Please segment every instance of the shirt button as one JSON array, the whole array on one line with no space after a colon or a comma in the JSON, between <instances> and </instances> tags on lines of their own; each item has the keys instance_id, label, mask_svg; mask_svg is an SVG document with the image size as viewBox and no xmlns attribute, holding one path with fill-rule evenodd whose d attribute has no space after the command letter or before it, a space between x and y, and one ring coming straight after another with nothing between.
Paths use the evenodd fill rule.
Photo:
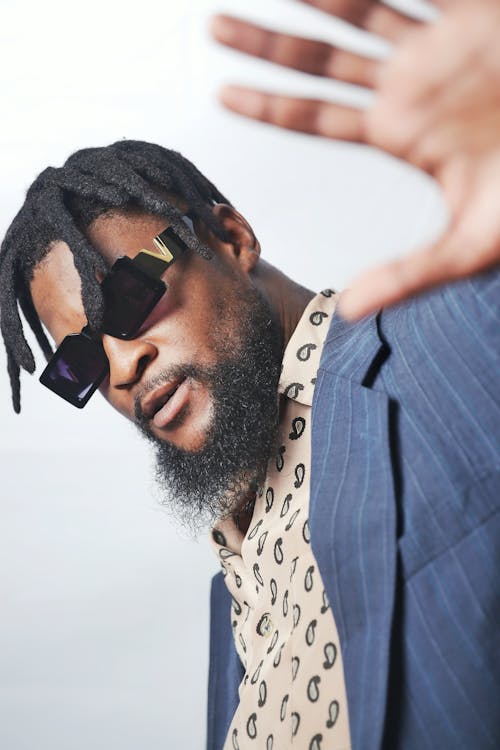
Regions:
<instances>
[{"instance_id":1,"label":"shirt button","mask_svg":"<svg viewBox=\"0 0 500 750\"><path fill-rule=\"evenodd\" d=\"M274 628L273 623L269 614L270 613L265 613L260 619L257 625L256 629L258 634L266 638L270 636Z\"/></svg>"}]
</instances>

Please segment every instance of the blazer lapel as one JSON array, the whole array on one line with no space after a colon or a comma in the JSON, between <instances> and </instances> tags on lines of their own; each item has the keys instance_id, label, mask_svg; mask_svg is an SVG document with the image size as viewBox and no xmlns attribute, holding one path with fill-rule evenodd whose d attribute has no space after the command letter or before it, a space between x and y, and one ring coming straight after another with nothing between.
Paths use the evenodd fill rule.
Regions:
<instances>
[{"instance_id":1,"label":"blazer lapel","mask_svg":"<svg viewBox=\"0 0 500 750\"><path fill-rule=\"evenodd\" d=\"M312 419L312 458L310 514L311 541L339 632L345 674L352 746L354 750L379 750L383 739L396 568L396 519L389 437L389 403L386 394L371 387L377 370L388 352L378 335L376 318L372 316L353 326L334 316L322 356L314 396Z\"/></svg>"}]
</instances>

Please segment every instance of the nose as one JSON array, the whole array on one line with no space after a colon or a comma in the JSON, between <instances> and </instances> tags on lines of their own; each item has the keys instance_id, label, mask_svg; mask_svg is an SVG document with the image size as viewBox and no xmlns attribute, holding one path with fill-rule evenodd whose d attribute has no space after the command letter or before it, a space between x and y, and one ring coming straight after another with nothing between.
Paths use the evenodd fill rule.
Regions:
<instances>
[{"instance_id":1,"label":"nose","mask_svg":"<svg viewBox=\"0 0 500 750\"><path fill-rule=\"evenodd\" d=\"M115 388L124 389L139 381L147 366L156 358L158 351L155 345L151 342L138 338L130 340L123 340L104 334L102 338L102 343L109 362L110 376L110 385Z\"/></svg>"}]
</instances>

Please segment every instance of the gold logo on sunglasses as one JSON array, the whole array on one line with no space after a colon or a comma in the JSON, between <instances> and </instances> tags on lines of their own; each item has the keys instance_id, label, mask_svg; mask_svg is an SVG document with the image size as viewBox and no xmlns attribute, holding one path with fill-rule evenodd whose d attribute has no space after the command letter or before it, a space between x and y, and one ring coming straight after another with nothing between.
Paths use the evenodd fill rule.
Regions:
<instances>
[{"instance_id":1,"label":"gold logo on sunglasses","mask_svg":"<svg viewBox=\"0 0 500 750\"><path fill-rule=\"evenodd\" d=\"M167 253L158 253L145 249L141 249L138 255L136 258L143 254L147 255L158 260L160 260L169 265L175 258L167 248Z\"/></svg>"},{"instance_id":2,"label":"gold logo on sunglasses","mask_svg":"<svg viewBox=\"0 0 500 750\"><path fill-rule=\"evenodd\" d=\"M159 235L153 238L153 243L158 250L161 254L161 255L165 257L168 262L174 261L174 257L168 247Z\"/></svg>"}]
</instances>

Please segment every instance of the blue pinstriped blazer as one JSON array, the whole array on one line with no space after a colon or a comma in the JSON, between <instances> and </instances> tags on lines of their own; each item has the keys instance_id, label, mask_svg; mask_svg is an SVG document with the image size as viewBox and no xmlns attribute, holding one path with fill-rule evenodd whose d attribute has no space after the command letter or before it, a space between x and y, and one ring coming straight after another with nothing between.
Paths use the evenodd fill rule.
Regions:
<instances>
[{"instance_id":1,"label":"blue pinstriped blazer","mask_svg":"<svg viewBox=\"0 0 500 750\"><path fill-rule=\"evenodd\" d=\"M344 664L353 750L499 750L500 738L500 272L494 271L432 292L353 325L334 316L323 352L314 396L310 521L312 544L339 631ZM242 670L231 639L228 595L220 575L215 577L212 592L211 656L208 711L208 749L221 749L236 705Z\"/></svg>"}]
</instances>

